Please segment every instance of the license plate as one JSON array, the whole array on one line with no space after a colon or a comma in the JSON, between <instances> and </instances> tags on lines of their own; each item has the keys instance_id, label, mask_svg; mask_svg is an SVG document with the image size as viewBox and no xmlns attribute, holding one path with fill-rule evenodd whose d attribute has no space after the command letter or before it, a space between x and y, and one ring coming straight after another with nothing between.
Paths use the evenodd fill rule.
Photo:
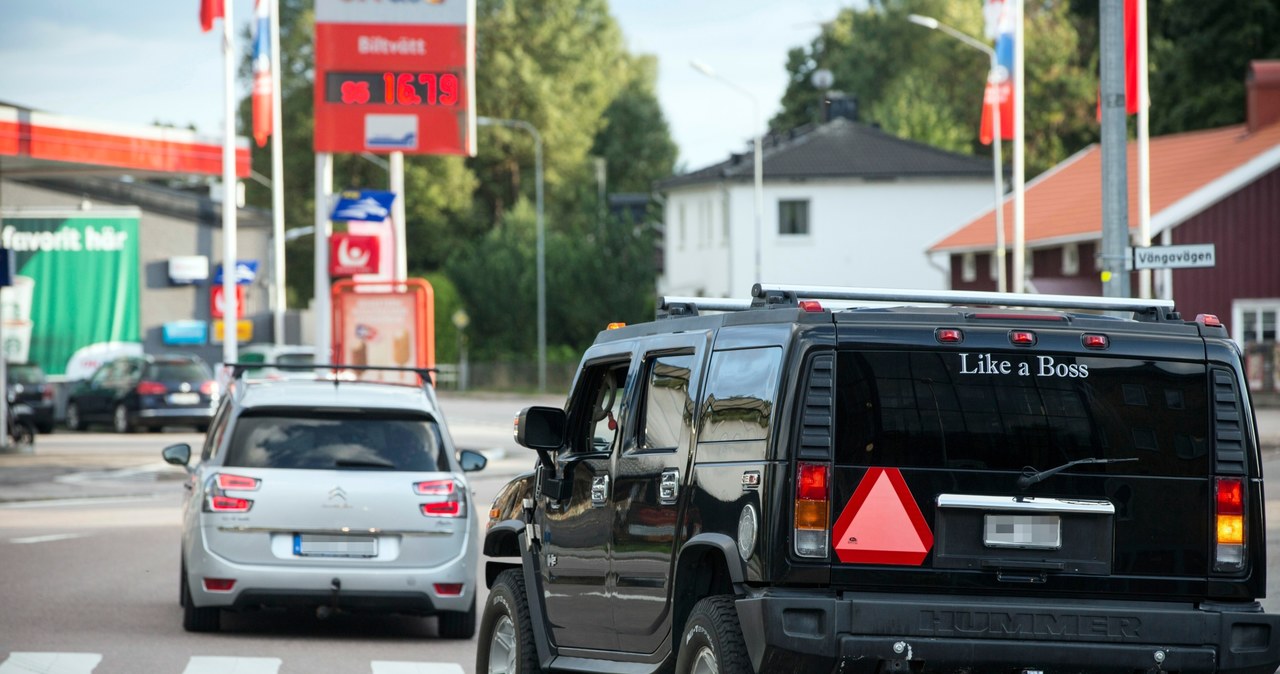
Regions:
<instances>
[{"instance_id":1,"label":"license plate","mask_svg":"<svg viewBox=\"0 0 1280 674\"><path fill-rule=\"evenodd\" d=\"M1061 524L1059 515L1035 515L987 514L984 518L984 543L987 547L1000 548L1051 549L1061 549Z\"/></svg>"},{"instance_id":2,"label":"license plate","mask_svg":"<svg viewBox=\"0 0 1280 674\"><path fill-rule=\"evenodd\" d=\"M177 392L169 394L168 399L168 403L176 405L190 405L200 403L200 394L195 392Z\"/></svg>"},{"instance_id":3,"label":"license plate","mask_svg":"<svg viewBox=\"0 0 1280 674\"><path fill-rule=\"evenodd\" d=\"M315 535L305 534L294 534L294 554L301 556L334 557L356 557L365 558L377 556L377 538L367 536Z\"/></svg>"}]
</instances>

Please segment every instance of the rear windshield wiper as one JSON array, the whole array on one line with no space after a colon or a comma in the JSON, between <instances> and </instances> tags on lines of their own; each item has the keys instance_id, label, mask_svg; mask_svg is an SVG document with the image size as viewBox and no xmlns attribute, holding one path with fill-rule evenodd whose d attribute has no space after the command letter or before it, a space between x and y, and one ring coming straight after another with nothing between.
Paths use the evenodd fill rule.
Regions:
<instances>
[{"instance_id":1,"label":"rear windshield wiper","mask_svg":"<svg viewBox=\"0 0 1280 674\"><path fill-rule=\"evenodd\" d=\"M351 468L396 468L395 464L388 461L376 459L337 459L334 463L336 467Z\"/></svg>"},{"instance_id":2,"label":"rear windshield wiper","mask_svg":"<svg viewBox=\"0 0 1280 674\"><path fill-rule=\"evenodd\" d=\"M1138 457L1130 457L1126 458L1087 458L1075 460L1048 470L1038 471L1033 467L1027 467L1017 481L1017 486L1024 490L1030 486L1040 482L1062 471L1078 465L1095 464L1106 464L1139 461Z\"/></svg>"}]
</instances>

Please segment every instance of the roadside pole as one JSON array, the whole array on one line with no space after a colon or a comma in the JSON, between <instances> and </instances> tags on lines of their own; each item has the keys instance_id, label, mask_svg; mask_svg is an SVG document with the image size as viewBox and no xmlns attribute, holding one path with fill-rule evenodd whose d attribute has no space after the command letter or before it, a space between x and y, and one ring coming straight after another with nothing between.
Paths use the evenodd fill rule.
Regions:
<instances>
[{"instance_id":1,"label":"roadside pole","mask_svg":"<svg viewBox=\"0 0 1280 674\"><path fill-rule=\"evenodd\" d=\"M1101 187L1103 226L1102 254L1103 266L1103 295L1107 297L1130 297L1130 278L1125 262L1129 241L1126 143L1127 145L1125 98L1123 0L1102 0L1100 20L1101 78L1100 92L1102 116L1101 142L1102 158L1102 183Z\"/></svg>"}]
</instances>

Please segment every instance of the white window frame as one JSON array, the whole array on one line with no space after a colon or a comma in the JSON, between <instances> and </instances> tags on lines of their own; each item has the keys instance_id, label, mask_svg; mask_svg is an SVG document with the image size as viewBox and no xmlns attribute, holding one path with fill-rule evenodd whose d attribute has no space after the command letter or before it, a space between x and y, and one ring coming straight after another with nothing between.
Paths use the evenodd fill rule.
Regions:
<instances>
[{"instance_id":1,"label":"white window frame","mask_svg":"<svg viewBox=\"0 0 1280 674\"><path fill-rule=\"evenodd\" d=\"M783 239L790 239L808 237L812 235L812 212L811 199L807 198L780 198L778 202L777 215L778 219L777 230L778 236ZM803 232L784 232L782 228L783 226L783 206L790 204L804 204Z\"/></svg>"},{"instance_id":2,"label":"white window frame","mask_svg":"<svg viewBox=\"0 0 1280 674\"><path fill-rule=\"evenodd\" d=\"M1079 275L1080 269L1080 264L1079 245L1076 243L1068 243L1063 245L1061 249L1062 269L1063 276L1075 276Z\"/></svg>"},{"instance_id":3,"label":"white window frame","mask_svg":"<svg viewBox=\"0 0 1280 674\"><path fill-rule=\"evenodd\" d=\"M976 281L977 275L976 254L972 252L967 252L962 254L961 259L961 280L966 283Z\"/></svg>"}]
</instances>

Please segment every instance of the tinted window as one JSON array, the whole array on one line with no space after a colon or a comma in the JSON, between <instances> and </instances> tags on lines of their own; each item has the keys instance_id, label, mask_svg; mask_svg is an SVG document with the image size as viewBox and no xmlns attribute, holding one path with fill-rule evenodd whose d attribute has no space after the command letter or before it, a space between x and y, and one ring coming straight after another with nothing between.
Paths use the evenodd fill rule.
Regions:
<instances>
[{"instance_id":1,"label":"tinted window","mask_svg":"<svg viewBox=\"0 0 1280 674\"><path fill-rule=\"evenodd\" d=\"M290 365L309 365L315 362L313 354L296 353L291 354L280 354L276 359L277 364Z\"/></svg>"},{"instance_id":2,"label":"tinted window","mask_svg":"<svg viewBox=\"0 0 1280 674\"><path fill-rule=\"evenodd\" d=\"M241 352L238 356L237 360L241 363L261 363L265 362L265 354L256 352Z\"/></svg>"},{"instance_id":3,"label":"tinted window","mask_svg":"<svg viewBox=\"0 0 1280 674\"><path fill-rule=\"evenodd\" d=\"M349 470L444 471L449 469L439 429L433 421L427 419L371 415L349 416L330 413L300 414L293 411L254 412L243 413L236 421L224 465L232 467Z\"/></svg>"},{"instance_id":4,"label":"tinted window","mask_svg":"<svg viewBox=\"0 0 1280 674\"><path fill-rule=\"evenodd\" d=\"M1208 470L1207 374L1204 365L1108 358L1010 354L870 352L842 352L838 359L837 430L839 462L868 465L1020 470L1028 466L1044 469L1082 458L1139 458L1136 462L1113 464L1107 468L1117 472L1187 476L1202 475Z\"/></svg>"},{"instance_id":5,"label":"tinted window","mask_svg":"<svg viewBox=\"0 0 1280 674\"><path fill-rule=\"evenodd\" d=\"M650 358L646 364L647 382L645 393L641 447L646 448L673 448L685 446L689 438L693 412L689 391L690 374L693 361L693 355L665 355Z\"/></svg>"},{"instance_id":6,"label":"tinted window","mask_svg":"<svg viewBox=\"0 0 1280 674\"><path fill-rule=\"evenodd\" d=\"M198 381L212 378L209 372L202 364L190 362L158 362L152 364L148 370L147 378L162 381Z\"/></svg>"},{"instance_id":7,"label":"tinted window","mask_svg":"<svg viewBox=\"0 0 1280 674\"><path fill-rule=\"evenodd\" d=\"M704 415L699 438L699 442L718 441L756 440L766 438L774 406L782 354L781 347L762 348L715 352L712 356L704 406Z\"/></svg>"},{"instance_id":8,"label":"tinted window","mask_svg":"<svg viewBox=\"0 0 1280 674\"><path fill-rule=\"evenodd\" d=\"M7 374L9 382L27 385L43 384L46 380L45 373L38 367L30 365L8 364Z\"/></svg>"}]
</instances>

